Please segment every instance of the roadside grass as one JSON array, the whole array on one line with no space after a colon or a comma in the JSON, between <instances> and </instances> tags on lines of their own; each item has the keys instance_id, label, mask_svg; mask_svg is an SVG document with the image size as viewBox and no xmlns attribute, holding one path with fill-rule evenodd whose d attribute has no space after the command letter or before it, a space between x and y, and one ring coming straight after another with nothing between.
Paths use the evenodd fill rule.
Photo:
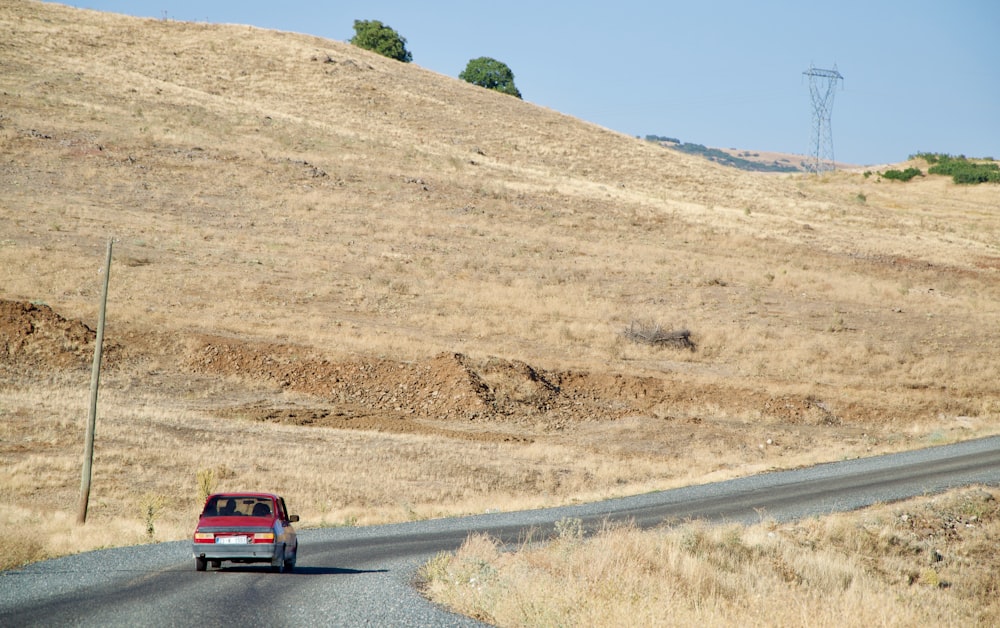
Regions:
<instances>
[{"instance_id":1,"label":"roadside grass","mask_svg":"<svg viewBox=\"0 0 1000 628\"><path fill-rule=\"evenodd\" d=\"M583 538L567 525L548 543L525 543L511 551L489 537L472 535L457 552L442 554L421 568L422 588L431 599L453 610L496 626L694 626L846 626L995 625L1000 618L997 567L993 546L1000 530L996 489L959 489L943 495L789 523L763 522L750 526L729 525L711 526L694 521L646 532L627 525L609 526L591 538Z\"/></svg>"}]
</instances>

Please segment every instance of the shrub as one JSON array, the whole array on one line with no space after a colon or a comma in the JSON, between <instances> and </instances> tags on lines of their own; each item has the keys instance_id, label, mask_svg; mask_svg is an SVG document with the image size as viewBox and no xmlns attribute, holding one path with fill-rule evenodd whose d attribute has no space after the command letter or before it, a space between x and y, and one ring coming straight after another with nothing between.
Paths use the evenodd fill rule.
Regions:
<instances>
[{"instance_id":1,"label":"shrub","mask_svg":"<svg viewBox=\"0 0 1000 628\"><path fill-rule=\"evenodd\" d=\"M909 159L917 159L917 158L925 160L929 164L933 164L937 163L942 154L936 153L927 153L921 152L910 156Z\"/></svg>"},{"instance_id":2,"label":"shrub","mask_svg":"<svg viewBox=\"0 0 1000 628\"><path fill-rule=\"evenodd\" d=\"M691 333L687 329L675 330L667 330L657 323L633 321L622 333L624 337L637 343L659 346L669 346L688 349L692 351L696 351L696 344L690 339Z\"/></svg>"},{"instance_id":3,"label":"shrub","mask_svg":"<svg viewBox=\"0 0 1000 628\"><path fill-rule=\"evenodd\" d=\"M903 181L904 182L909 181L917 176L924 176L923 172L917 168L913 167L910 167L902 171L894 169L885 171L882 175L886 179Z\"/></svg>"},{"instance_id":4,"label":"shrub","mask_svg":"<svg viewBox=\"0 0 1000 628\"><path fill-rule=\"evenodd\" d=\"M913 157L924 159L931 166L928 171L929 174L938 174L952 177L953 181L958 184L1000 183L1000 165L993 161L983 162L969 160L964 155L952 156L944 154L926 153L919 153Z\"/></svg>"}]
</instances>

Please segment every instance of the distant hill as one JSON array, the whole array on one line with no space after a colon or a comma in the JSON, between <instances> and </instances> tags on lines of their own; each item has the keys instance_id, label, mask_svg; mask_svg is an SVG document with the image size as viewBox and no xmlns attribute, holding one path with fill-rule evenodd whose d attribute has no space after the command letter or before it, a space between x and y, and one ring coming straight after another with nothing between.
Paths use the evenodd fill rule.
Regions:
<instances>
[{"instance_id":1,"label":"distant hill","mask_svg":"<svg viewBox=\"0 0 1000 628\"><path fill-rule=\"evenodd\" d=\"M703 157L718 164L747 171L762 172L808 172L810 157L797 154L729 148L714 148L695 143L683 142L678 139L653 135L646 135L645 140L682 152ZM838 163L838 167L851 167L851 165Z\"/></svg>"}]
</instances>

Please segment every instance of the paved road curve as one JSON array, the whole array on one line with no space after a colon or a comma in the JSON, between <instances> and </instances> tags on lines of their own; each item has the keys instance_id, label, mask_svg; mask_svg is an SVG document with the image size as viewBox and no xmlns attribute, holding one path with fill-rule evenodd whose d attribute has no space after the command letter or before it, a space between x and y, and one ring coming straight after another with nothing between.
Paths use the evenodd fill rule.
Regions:
<instances>
[{"instance_id":1,"label":"paved road curve","mask_svg":"<svg viewBox=\"0 0 1000 628\"><path fill-rule=\"evenodd\" d=\"M457 548L470 532L484 532L511 542L550 533L554 522L566 517L579 518L590 531L608 520L631 520L644 527L691 519L751 523L764 517L781 521L851 509L970 484L1000 485L1000 436L906 453L843 462L570 507L370 527L302 530L299 564L293 574L273 574L263 567L240 567L198 574L187 541L89 552L0 573L0 626L110 626L271 625L313 624L319 626L482 626L477 622L445 612L422 599L410 585L417 567L436 553Z\"/></svg>"}]
</instances>

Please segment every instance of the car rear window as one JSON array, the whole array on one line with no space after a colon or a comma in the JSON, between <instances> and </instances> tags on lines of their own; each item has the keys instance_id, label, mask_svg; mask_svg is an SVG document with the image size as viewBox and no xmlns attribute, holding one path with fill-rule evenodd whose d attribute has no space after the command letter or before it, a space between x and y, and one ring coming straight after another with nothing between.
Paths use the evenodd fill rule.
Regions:
<instances>
[{"instance_id":1,"label":"car rear window","mask_svg":"<svg viewBox=\"0 0 1000 628\"><path fill-rule=\"evenodd\" d=\"M240 495L219 495L211 498L207 503L202 516L270 516L275 512L272 498Z\"/></svg>"}]
</instances>

